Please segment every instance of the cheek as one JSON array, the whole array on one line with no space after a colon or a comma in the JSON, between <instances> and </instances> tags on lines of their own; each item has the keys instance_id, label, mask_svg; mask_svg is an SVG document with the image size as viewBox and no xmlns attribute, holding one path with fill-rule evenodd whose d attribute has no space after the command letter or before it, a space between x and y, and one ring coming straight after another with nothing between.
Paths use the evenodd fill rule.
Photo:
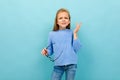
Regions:
<instances>
[{"instance_id":1,"label":"cheek","mask_svg":"<svg viewBox=\"0 0 120 80\"><path fill-rule=\"evenodd\" d=\"M57 24L60 24L60 22L61 21L57 20Z\"/></svg>"},{"instance_id":2,"label":"cheek","mask_svg":"<svg viewBox=\"0 0 120 80\"><path fill-rule=\"evenodd\" d=\"M70 24L70 21L68 21L68 24Z\"/></svg>"}]
</instances>

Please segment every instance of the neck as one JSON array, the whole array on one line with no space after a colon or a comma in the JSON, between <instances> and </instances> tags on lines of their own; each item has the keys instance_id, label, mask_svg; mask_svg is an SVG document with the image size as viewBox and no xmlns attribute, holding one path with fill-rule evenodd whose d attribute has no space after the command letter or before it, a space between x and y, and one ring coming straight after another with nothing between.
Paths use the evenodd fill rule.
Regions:
<instances>
[{"instance_id":1,"label":"neck","mask_svg":"<svg viewBox=\"0 0 120 80\"><path fill-rule=\"evenodd\" d=\"M59 27L59 30L65 30L67 28L65 27L66 28L61 27Z\"/></svg>"}]
</instances>

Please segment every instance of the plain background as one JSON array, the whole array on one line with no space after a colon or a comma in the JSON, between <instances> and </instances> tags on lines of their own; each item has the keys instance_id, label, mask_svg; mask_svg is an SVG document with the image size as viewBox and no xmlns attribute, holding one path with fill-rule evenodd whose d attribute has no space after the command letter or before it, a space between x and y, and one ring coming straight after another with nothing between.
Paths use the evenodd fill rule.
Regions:
<instances>
[{"instance_id":1,"label":"plain background","mask_svg":"<svg viewBox=\"0 0 120 80\"><path fill-rule=\"evenodd\" d=\"M120 80L120 1L118 0L0 0L0 80L50 80L51 73L53 68L53 63L51 62L45 57L40 54L41 50L47 45L48 33L52 30L54 22L55 15L57 10L61 8L66 8L70 11L71 17L71 29L75 29L76 23L82 22L83 24L78 34L79 34L79 38L83 46L79 52L78 55L79 59L77 72L76 76L76 80Z\"/></svg>"}]
</instances>

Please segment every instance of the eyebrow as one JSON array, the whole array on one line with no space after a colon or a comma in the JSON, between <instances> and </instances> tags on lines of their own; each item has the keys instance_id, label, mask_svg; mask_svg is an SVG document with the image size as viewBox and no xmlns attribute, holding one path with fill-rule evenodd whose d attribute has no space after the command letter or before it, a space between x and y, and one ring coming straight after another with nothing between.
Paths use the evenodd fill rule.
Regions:
<instances>
[{"instance_id":1,"label":"eyebrow","mask_svg":"<svg viewBox=\"0 0 120 80\"><path fill-rule=\"evenodd\" d=\"M58 19L61 18L70 18L68 17L58 17Z\"/></svg>"}]
</instances>

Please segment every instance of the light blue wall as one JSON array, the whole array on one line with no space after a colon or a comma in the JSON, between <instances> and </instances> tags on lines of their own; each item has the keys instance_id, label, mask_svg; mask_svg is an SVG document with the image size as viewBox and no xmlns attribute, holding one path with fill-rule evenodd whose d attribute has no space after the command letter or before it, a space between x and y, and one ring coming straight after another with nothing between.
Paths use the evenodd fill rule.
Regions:
<instances>
[{"instance_id":1,"label":"light blue wall","mask_svg":"<svg viewBox=\"0 0 120 80\"><path fill-rule=\"evenodd\" d=\"M78 55L79 59L78 67L77 71L76 80L120 80L120 25L120 1L118 0L0 0L0 80L49 80L49 79L51 75L53 63L51 62L40 54L41 49L46 46L48 34L51 30L54 22L54 18L57 10L60 8L66 8L70 11L72 19L72 29L74 28L76 23L79 22L83 22L83 24L79 33L79 37L83 45Z\"/></svg>"}]
</instances>

